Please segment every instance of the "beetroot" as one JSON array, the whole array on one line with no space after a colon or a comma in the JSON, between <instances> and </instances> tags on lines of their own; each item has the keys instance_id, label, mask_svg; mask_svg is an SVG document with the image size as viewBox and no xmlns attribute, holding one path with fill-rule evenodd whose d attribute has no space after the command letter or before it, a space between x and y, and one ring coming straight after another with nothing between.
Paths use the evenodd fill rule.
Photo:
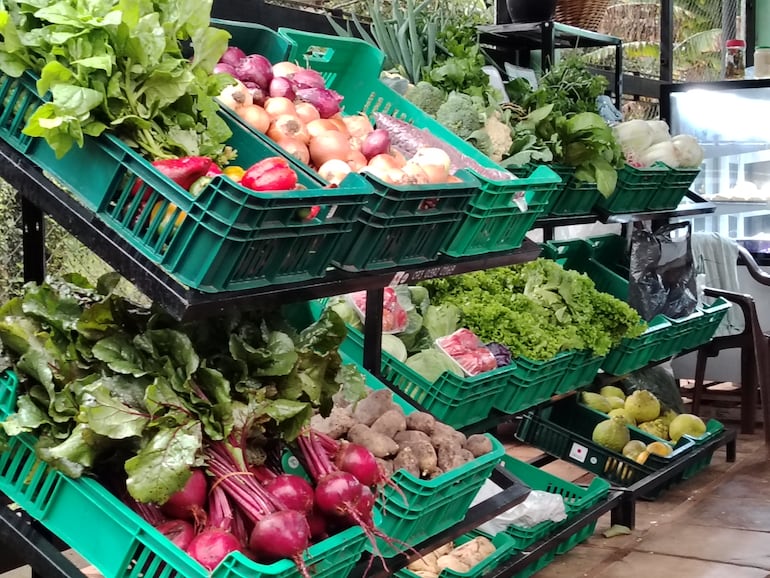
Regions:
<instances>
[{"instance_id":1,"label":"beetroot","mask_svg":"<svg viewBox=\"0 0 770 578\"><path fill-rule=\"evenodd\" d=\"M383 473L373 454L367 449L361 445L350 443L345 443L341 445L335 457L335 465L342 471L347 472L353 475L365 486L372 486L380 484L384 479Z\"/></svg>"},{"instance_id":2,"label":"beetroot","mask_svg":"<svg viewBox=\"0 0 770 578\"><path fill-rule=\"evenodd\" d=\"M175 493L160 507L163 513L171 518L187 520L194 520L204 512L204 508L208 491L206 478L204 472L199 469L193 469L191 475L182 490Z\"/></svg>"},{"instance_id":3,"label":"beetroot","mask_svg":"<svg viewBox=\"0 0 770 578\"><path fill-rule=\"evenodd\" d=\"M194 559L199 562L202 566L208 570L213 570L229 553L241 550L241 545L235 536L228 531L216 528L208 528L194 537L188 546L186 552Z\"/></svg>"},{"instance_id":4,"label":"beetroot","mask_svg":"<svg viewBox=\"0 0 770 578\"><path fill-rule=\"evenodd\" d=\"M158 525L155 528L182 550L186 550L195 536L195 531L193 525L184 520L169 520Z\"/></svg>"},{"instance_id":5,"label":"beetroot","mask_svg":"<svg viewBox=\"0 0 770 578\"><path fill-rule=\"evenodd\" d=\"M290 474L282 474L264 484L265 489L282 502L285 507L289 509L307 513L311 512L313 508L314 499L314 491L312 487L304 478Z\"/></svg>"},{"instance_id":6,"label":"beetroot","mask_svg":"<svg viewBox=\"0 0 770 578\"><path fill-rule=\"evenodd\" d=\"M271 562L285 558L294 560L301 559L301 555L310 545L311 530L304 514L294 510L282 510L271 513L256 522L250 536L249 548L267 562Z\"/></svg>"}]
</instances>

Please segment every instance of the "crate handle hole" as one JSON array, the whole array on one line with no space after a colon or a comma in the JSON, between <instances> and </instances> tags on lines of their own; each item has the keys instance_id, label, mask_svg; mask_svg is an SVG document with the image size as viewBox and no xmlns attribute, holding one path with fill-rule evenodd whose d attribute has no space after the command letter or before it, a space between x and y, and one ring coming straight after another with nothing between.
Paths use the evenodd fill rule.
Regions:
<instances>
[{"instance_id":1,"label":"crate handle hole","mask_svg":"<svg viewBox=\"0 0 770 578\"><path fill-rule=\"evenodd\" d=\"M335 52L333 48L320 46L316 45L312 45L307 48L303 55L307 62L313 61L314 62L328 62L332 61Z\"/></svg>"}]
</instances>

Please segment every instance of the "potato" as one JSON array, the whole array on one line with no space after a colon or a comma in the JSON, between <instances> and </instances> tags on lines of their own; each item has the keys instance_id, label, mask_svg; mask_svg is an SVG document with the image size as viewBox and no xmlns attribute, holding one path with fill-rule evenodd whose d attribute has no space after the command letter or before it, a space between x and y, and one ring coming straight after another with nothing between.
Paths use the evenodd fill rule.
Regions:
<instances>
[{"instance_id":1,"label":"potato","mask_svg":"<svg viewBox=\"0 0 770 578\"><path fill-rule=\"evenodd\" d=\"M395 455L399 452L399 445L389 437L373 431L368 427L362 423L358 423L349 430L347 437L349 441L366 447L375 457L382 458Z\"/></svg>"},{"instance_id":2,"label":"potato","mask_svg":"<svg viewBox=\"0 0 770 578\"><path fill-rule=\"evenodd\" d=\"M412 443L423 442L431 443L431 437L424 433L425 432L410 430L406 430L397 433L393 438L400 446Z\"/></svg>"},{"instance_id":3,"label":"potato","mask_svg":"<svg viewBox=\"0 0 770 578\"><path fill-rule=\"evenodd\" d=\"M451 554L444 555L438 558L436 563L437 567L441 570L448 568L457 572L465 573L469 571L471 567Z\"/></svg>"},{"instance_id":4,"label":"potato","mask_svg":"<svg viewBox=\"0 0 770 578\"><path fill-rule=\"evenodd\" d=\"M380 458L375 458L375 460L378 464L382 471L385 477L390 477L393 472L393 464L392 460L388 460Z\"/></svg>"},{"instance_id":5,"label":"potato","mask_svg":"<svg viewBox=\"0 0 770 578\"><path fill-rule=\"evenodd\" d=\"M464 448L467 450L476 458L491 452L493 448L491 442L487 436L480 434L474 434L467 438Z\"/></svg>"},{"instance_id":6,"label":"potato","mask_svg":"<svg viewBox=\"0 0 770 578\"><path fill-rule=\"evenodd\" d=\"M420 571L415 571L414 574L421 578L439 578L439 573L428 571L422 570Z\"/></svg>"},{"instance_id":7,"label":"potato","mask_svg":"<svg viewBox=\"0 0 770 578\"><path fill-rule=\"evenodd\" d=\"M417 460L421 477L426 477L437 468L437 456L435 450L430 442L422 441L405 444L407 445L400 445L400 448L409 447Z\"/></svg>"},{"instance_id":8,"label":"potato","mask_svg":"<svg viewBox=\"0 0 770 578\"><path fill-rule=\"evenodd\" d=\"M418 462L416 457L409 446L407 446L400 450L393 461L393 472L403 469L410 473L414 476L418 478L420 477L420 471Z\"/></svg>"},{"instance_id":9,"label":"potato","mask_svg":"<svg viewBox=\"0 0 770 578\"><path fill-rule=\"evenodd\" d=\"M357 422L346 408L333 407L328 417L324 418L316 413L311 419L311 427L317 431L324 433L334 439L339 439L344 437L347 433Z\"/></svg>"},{"instance_id":10,"label":"potato","mask_svg":"<svg viewBox=\"0 0 770 578\"><path fill-rule=\"evenodd\" d=\"M495 551L495 546L485 537L479 536L456 548L450 554L472 568L481 562Z\"/></svg>"},{"instance_id":11,"label":"potato","mask_svg":"<svg viewBox=\"0 0 770 578\"><path fill-rule=\"evenodd\" d=\"M376 420L386 412L390 410L403 411L400 407L392 401L392 392L387 389L372 391L367 397L357 403L353 411L353 416L358 422L370 427Z\"/></svg>"},{"instance_id":12,"label":"potato","mask_svg":"<svg viewBox=\"0 0 770 578\"><path fill-rule=\"evenodd\" d=\"M441 445L437 451L437 463L438 467L445 471L448 471L454 469L463 465L474 459L473 455L468 451L464 449L449 445Z\"/></svg>"},{"instance_id":13,"label":"potato","mask_svg":"<svg viewBox=\"0 0 770 578\"><path fill-rule=\"evenodd\" d=\"M437 448L442 445L454 445L462 447L466 444L466 436L460 432L449 426L440 422L436 422L431 436L431 440L435 448Z\"/></svg>"},{"instance_id":14,"label":"potato","mask_svg":"<svg viewBox=\"0 0 770 578\"><path fill-rule=\"evenodd\" d=\"M437 556L435 550L410 563L407 567L407 569L413 572L427 572L437 574L439 571L436 565Z\"/></svg>"},{"instance_id":15,"label":"potato","mask_svg":"<svg viewBox=\"0 0 770 578\"><path fill-rule=\"evenodd\" d=\"M408 430L421 431L428 435L432 435L436 420L430 413L419 412L414 412L406 416L406 426Z\"/></svg>"},{"instance_id":16,"label":"potato","mask_svg":"<svg viewBox=\"0 0 770 578\"><path fill-rule=\"evenodd\" d=\"M372 431L388 436L390 438L394 438L395 435L400 432L406 430L406 419L403 413L395 410L389 410L376 419L374 423L370 426Z\"/></svg>"}]
</instances>

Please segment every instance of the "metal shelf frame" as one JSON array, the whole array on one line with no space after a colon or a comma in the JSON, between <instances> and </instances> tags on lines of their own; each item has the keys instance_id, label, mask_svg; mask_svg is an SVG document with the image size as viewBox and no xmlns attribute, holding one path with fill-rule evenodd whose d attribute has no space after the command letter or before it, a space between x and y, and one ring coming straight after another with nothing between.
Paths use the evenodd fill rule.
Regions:
<instances>
[{"instance_id":1,"label":"metal shelf frame","mask_svg":"<svg viewBox=\"0 0 770 578\"><path fill-rule=\"evenodd\" d=\"M550 20L542 22L528 23L516 23L485 25L477 28L481 45L492 55L493 53L500 58L507 58L511 52L521 53L518 62L525 66L529 66L529 52L536 50L542 50L542 67L545 72L555 64L555 50L566 48L615 46L615 69L613 77L614 82L613 89L616 107L621 108L623 92L623 57L622 40L616 37L585 30Z\"/></svg>"}]
</instances>

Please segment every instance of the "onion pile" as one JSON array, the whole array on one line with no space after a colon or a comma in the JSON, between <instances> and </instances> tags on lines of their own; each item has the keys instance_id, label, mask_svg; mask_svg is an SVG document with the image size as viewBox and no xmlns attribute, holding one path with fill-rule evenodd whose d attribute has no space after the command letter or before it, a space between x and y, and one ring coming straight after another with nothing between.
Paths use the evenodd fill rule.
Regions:
<instances>
[{"instance_id":1,"label":"onion pile","mask_svg":"<svg viewBox=\"0 0 770 578\"><path fill-rule=\"evenodd\" d=\"M317 72L286 61L271 64L267 58L257 54L247 55L236 47L229 47L214 71L232 75L237 83L225 88L219 96L221 103L231 109L251 128L266 135L288 153L317 171L321 177L331 185L339 185L350 172L369 173L381 181L396 185L427 185L462 181L450 173L450 161L445 152L436 148L421 149L409 160L392 146L389 132L374 127L367 116L360 114L345 116L341 114L342 95L326 87L324 78Z\"/></svg>"}]
</instances>

